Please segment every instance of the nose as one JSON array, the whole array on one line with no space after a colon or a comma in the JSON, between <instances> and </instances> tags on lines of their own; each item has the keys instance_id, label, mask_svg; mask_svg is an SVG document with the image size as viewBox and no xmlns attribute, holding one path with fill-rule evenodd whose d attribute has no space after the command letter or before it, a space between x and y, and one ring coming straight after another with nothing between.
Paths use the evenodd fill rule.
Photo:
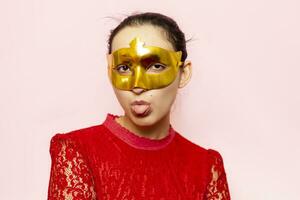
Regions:
<instances>
[{"instance_id":1,"label":"nose","mask_svg":"<svg viewBox=\"0 0 300 200\"><path fill-rule=\"evenodd\" d=\"M132 89L132 91L136 94L140 94L145 91L146 91L146 90L142 88L136 88L138 87Z\"/></svg>"}]
</instances>

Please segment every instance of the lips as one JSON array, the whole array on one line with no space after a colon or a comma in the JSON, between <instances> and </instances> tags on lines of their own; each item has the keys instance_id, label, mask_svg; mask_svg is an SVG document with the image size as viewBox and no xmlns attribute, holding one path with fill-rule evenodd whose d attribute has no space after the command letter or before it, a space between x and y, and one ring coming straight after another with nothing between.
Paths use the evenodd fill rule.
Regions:
<instances>
[{"instance_id":1,"label":"lips","mask_svg":"<svg viewBox=\"0 0 300 200\"><path fill-rule=\"evenodd\" d=\"M130 104L133 105L150 105L150 103L146 101L142 100L137 100L132 103Z\"/></svg>"},{"instance_id":2,"label":"lips","mask_svg":"<svg viewBox=\"0 0 300 200\"><path fill-rule=\"evenodd\" d=\"M151 111L150 103L142 100L138 100L140 101L134 101L131 105L131 109L134 114L138 116L144 116L148 115Z\"/></svg>"}]
</instances>

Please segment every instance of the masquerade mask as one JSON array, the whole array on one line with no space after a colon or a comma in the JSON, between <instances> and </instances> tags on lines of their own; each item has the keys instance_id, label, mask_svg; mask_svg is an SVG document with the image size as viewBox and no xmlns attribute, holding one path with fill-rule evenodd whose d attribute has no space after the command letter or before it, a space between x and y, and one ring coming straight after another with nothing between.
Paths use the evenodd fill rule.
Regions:
<instances>
[{"instance_id":1,"label":"masquerade mask","mask_svg":"<svg viewBox=\"0 0 300 200\"><path fill-rule=\"evenodd\" d=\"M168 50L163 48L152 46L144 46L144 42L140 41L141 40L137 37L130 42L130 48L122 48L117 50L112 53L107 55L108 65L108 69L109 77L113 85L117 88L123 90L130 90L136 87L147 89L156 89L168 86L170 84L174 81L177 75L178 70L182 63L181 60L182 52L177 50L177 52Z\"/></svg>"}]
</instances>

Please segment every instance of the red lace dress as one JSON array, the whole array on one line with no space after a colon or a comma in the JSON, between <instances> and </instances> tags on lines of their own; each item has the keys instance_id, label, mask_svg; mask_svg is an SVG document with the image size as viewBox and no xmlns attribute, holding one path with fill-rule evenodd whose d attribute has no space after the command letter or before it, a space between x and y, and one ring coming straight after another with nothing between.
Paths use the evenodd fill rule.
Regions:
<instances>
[{"instance_id":1,"label":"red lace dress","mask_svg":"<svg viewBox=\"0 0 300 200\"><path fill-rule=\"evenodd\" d=\"M52 137L50 145L50 154L52 160L48 191L48 200L55 200L140 200L144 199L151 200L230 200L230 195L222 158L218 151L211 149L205 149L189 141L176 131L170 126L168 135L162 139L154 140L145 137L141 137L131 132L115 121L116 116L108 113L106 119L102 124L72 131L68 133L62 134L58 133Z\"/></svg>"}]
</instances>

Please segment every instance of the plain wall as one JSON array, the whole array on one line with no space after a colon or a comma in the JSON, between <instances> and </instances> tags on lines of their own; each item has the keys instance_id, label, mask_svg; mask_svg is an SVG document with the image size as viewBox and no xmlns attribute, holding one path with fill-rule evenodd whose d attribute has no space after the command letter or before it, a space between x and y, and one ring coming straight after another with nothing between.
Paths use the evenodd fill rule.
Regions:
<instances>
[{"instance_id":1,"label":"plain wall","mask_svg":"<svg viewBox=\"0 0 300 200\"><path fill-rule=\"evenodd\" d=\"M223 157L231 195L233 200L289 200L300 199L299 189L300 149L300 107L299 80L300 54L299 1L254 0L248 1L237 0L221 1L157 1L140 1L136 0L128 1L30 0L1 0L0 5L0 148L0 200L26 199L31 200L46 199L51 163L49 151L50 139L55 133L69 131L102 123L107 113L124 114L117 101L107 77L105 56L109 31L119 23L111 18L123 19L127 15L137 11L147 11L160 12L174 18L185 33L187 39L194 38L187 44L188 58L193 64L193 72L192 79L186 87L180 90L172 111L172 124L175 129L187 138L201 146L218 150Z\"/></svg>"}]
</instances>

